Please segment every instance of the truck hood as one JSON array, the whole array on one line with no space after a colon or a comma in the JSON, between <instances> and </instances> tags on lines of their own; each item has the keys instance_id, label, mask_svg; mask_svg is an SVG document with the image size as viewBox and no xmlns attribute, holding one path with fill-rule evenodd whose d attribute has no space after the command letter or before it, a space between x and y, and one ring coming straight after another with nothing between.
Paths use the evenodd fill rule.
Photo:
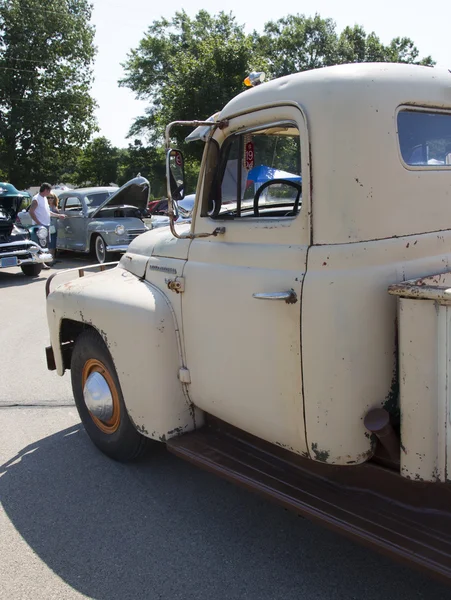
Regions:
<instances>
[{"instance_id":1,"label":"truck hood","mask_svg":"<svg viewBox=\"0 0 451 600\"><path fill-rule=\"evenodd\" d=\"M121 265L127 270L133 273L139 277L144 277L148 262L152 261L157 265L164 267L166 258L172 259L187 260L189 247L191 242L191 239L178 239L173 236L169 227L160 227L142 234L133 240L129 245L126 252L122 257L120 261ZM179 224L175 224L176 229L179 234L190 232L190 224L186 222Z\"/></svg>"},{"instance_id":2,"label":"truck hood","mask_svg":"<svg viewBox=\"0 0 451 600\"><path fill-rule=\"evenodd\" d=\"M133 206L144 211L146 208L149 200L150 190L150 183L146 178L139 176L126 183L95 209L90 215L90 217L95 217L97 213L106 207Z\"/></svg>"}]
</instances>

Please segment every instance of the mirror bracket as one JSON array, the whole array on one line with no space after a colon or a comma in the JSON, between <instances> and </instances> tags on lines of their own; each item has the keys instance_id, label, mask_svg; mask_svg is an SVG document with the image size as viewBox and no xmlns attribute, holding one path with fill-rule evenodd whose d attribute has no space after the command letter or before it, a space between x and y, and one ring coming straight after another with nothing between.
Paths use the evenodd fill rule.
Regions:
<instances>
[{"instance_id":1,"label":"mirror bracket","mask_svg":"<svg viewBox=\"0 0 451 600\"><path fill-rule=\"evenodd\" d=\"M228 124L228 120L219 121L215 123L211 121L175 121L168 124L165 131L166 161L166 169L167 191L168 204L169 224L172 235L179 239L194 239L222 235L226 232L226 227L217 227L212 233L199 233L197 234L191 233L179 235L175 230L174 209L174 201L171 188L171 182L170 159L171 155L174 150L170 146L170 130L176 125L193 127L206 126L210 127L210 132L206 142L208 145L216 128L224 129ZM196 214L198 202L198 197L196 193L192 214ZM176 150L176 152L181 152ZM183 156L182 163L183 165Z\"/></svg>"}]
</instances>

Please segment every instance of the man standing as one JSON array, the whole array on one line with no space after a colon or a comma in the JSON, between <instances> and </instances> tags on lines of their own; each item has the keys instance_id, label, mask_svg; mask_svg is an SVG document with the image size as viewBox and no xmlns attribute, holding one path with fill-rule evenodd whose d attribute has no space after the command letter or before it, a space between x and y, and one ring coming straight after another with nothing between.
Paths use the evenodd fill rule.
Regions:
<instances>
[{"instance_id":1,"label":"man standing","mask_svg":"<svg viewBox=\"0 0 451 600\"><path fill-rule=\"evenodd\" d=\"M58 218L65 218L65 215L51 211L47 199L47 197L51 191L51 185L47 183L43 183L40 187L39 193L34 196L29 211L33 225L37 225L46 227L49 240L49 233L51 221L51 216ZM45 268L50 268L46 265L44 265Z\"/></svg>"}]
</instances>

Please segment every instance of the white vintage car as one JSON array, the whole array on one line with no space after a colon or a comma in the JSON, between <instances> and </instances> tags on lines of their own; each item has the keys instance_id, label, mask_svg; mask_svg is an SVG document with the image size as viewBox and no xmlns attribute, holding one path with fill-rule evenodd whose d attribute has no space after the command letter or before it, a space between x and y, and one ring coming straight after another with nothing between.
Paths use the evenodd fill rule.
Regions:
<instances>
[{"instance_id":1,"label":"white vintage car","mask_svg":"<svg viewBox=\"0 0 451 600\"><path fill-rule=\"evenodd\" d=\"M82 422L94 444L115 460L131 460L149 443L161 443L178 456L258 492L306 516L381 551L451 581L451 400L449 390L451 371L451 73L446 69L397 64L350 64L294 74L259 85L238 95L207 122L172 123L166 130L168 194L172 200L184 198L183 155L170 145L172 127L187 125L195 129L189 139L204 139L205 147L191 223L177 224L169 202L170 226L152 230L133 240L119 263L102 272L48 284L47 311L51 345L47 348L48 366L60 375L70 368L74 396ZM248 173L260 165L273 170L273 176L249 188Z\"/></svg>"}]
</instances>

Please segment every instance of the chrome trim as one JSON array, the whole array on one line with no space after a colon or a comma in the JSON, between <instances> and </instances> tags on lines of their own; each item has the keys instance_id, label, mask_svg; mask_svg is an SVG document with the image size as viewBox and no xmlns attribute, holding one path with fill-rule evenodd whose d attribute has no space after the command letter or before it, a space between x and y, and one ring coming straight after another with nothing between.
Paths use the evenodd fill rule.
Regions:
<instances>
[{"instance_id":1,"label":"chrome trim","mask_svg":"<svg viewBox=\"0 0 451 600\"><path fill-rule=\"evenodd\" d=\"M267 300L282 300L288 303L295 303L297 300L297 296L293 289L288 291L279 292L263 293L254 293L252 298Z\"/></svg>"},{"instance_id":2,"label":"chrome trim","mask_svg":"<svg viewBox=\"0 0 451 600\"><path fill-rule=\"evenodd\" d=\"M128 245L107 245L106 247L106 251L109 252L126 252L128 248Z\"/></svg>"},{"instance_id":3,"label":"chrome trim","mask_svg":"<svg viewBox=\"0 0 451 600\"><path fill-rule=\"evenodd\" d=\"M8 252L1 252L0 254L0 258L15 257L13 256L27 255L32 254L30 250L28 249L23 249L25 250L20 250Z\"/></svg>"},{"instance_id":4,"label":"chrome trim","mask_svg":"<svg viewBox=\"0 0 451 600\"><path fill-rule=\"evenodd\" d=\"M175 268L158 266L156 265L148 265L148 269L172 274L177 274L177 270Z\"/></svg>"},{"instance_id":5,"label":"chrome trim","mask_svg":"<svg viewBox=\"0 0 451 600\"><path fill-rule=\"evenodd\" d=\"M53 261L53 258L51 254L43 254L40 256L33 255L30 253L25 253L30 255L30 258L21 259L15 254L7 256L0 256L0 258L10 258L17 257L17 265L14 266L19 266L27 264L40 264ZM13 268L11 267L0 267L1 268Z\"/></svg>"},{"instance_id":6,"label":"chrome trim","mask_svg":"<svg viewBox=\"0 0 451 600\"><path fill-rule=\"evenodd\" d=\"M38 245L38 244L33 241L28 239L23 239L25 240L19 240L11 242L4 243L0 243L0 248L4 247L8 247L20 245L27 245L30 247L36 247L40 249L42 248Z\"/></svg>"}]
</instances>

